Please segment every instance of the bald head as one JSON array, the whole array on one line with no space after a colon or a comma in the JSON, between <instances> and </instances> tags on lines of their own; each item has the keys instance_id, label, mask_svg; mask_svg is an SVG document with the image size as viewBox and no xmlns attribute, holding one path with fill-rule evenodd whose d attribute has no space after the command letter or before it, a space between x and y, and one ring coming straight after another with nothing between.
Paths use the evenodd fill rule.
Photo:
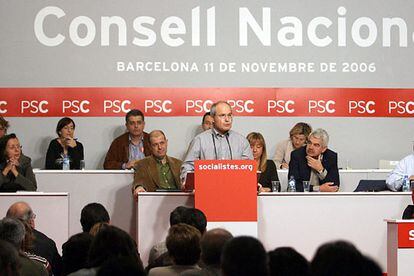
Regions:
<instances>
[{"instance_id":1,"label":"bald head","mask_svg":"<svg viewBox=\"0 0 414 276\"><path fill-rule=\"evenodd\" d=\"M34 214L30 206L30 205L25 202L16 202L10 206L6 214L6 217L11 218L16 218L26 222L33 228L34 228Z\"/></svg>"},{"instance_id":2,"label":"bald head","mask_svg":"<svg viewBox=\"0 0 414 276\"><path fill-rule=\"evenodd\" d=\"M219 265L222 251L224 246L227 241L233 238L232 234L228 231L224 229L220 228L216 228L208 231L204 234L201 240L201 257L203 261L206 265Z\"/></svg>"}]
</instances>

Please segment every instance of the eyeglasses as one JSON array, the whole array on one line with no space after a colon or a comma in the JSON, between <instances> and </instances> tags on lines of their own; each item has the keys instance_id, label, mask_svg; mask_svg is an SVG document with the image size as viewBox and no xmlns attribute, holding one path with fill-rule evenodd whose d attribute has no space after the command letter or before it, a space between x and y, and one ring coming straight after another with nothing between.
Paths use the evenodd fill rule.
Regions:
<instances>
[{"instance_id":1,"label":"eyeglasses","mask_svg":"<svg viewBox=\"0 0 414 276\"><path fill-rule=\"evenodd\" d=\"M7 149L11 150L22 149L22 146L20 145L14 145L12 146L8 146Z\"/></svg>"}]
</instances>

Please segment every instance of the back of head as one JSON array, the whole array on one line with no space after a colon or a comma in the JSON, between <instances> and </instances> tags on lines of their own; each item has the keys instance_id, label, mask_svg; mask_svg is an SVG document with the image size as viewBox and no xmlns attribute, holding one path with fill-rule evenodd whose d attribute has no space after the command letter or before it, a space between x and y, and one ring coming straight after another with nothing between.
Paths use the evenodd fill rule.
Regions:
<instances>
[{"instance_id":1,"label":"back of head","mask_svg":"<svg viewBox=\"0 0 414 276\"><path fill-rule=\"evenodd\" d=\"M199 230L202 235L206 230L207 224L207 219L205 215L201 210L194 208L186 208L188 209L184 212L183 217L182 223L184 223L192 226Z\"/></svg>"},{"instance_id":2,"label":"back of head","mask_svg":"<svg viewBox=\"0 0 414 276\"><path fill-rule=\"evenodd\" d=\"M321 245L318 249L311 263L311 271L312 275L317 276L340 276L357 275L361 275L362 258L361 254L355 246L348 242L344 241L336 241Z\"/></svg>"},{"instance_id":3,"label":"back of head","mask_svg":"<svg viewBox=\"0 0 414 276\"><path fill-rule=\"evenodd\" d=\"M88 233L83 232L83 233L76 234L69 238L62 246L62 263L63 275L69 274L83 268L87 268L87 260L88 254L92 240L92 236Z\"/></svg>"},{"instance_id":4,"label":"back of head","mask_svg":"<svg viewBox=\"0 0 414 276\"><path fill-rule=\"evenodd\" d=\"M89 253L88 262L90 267L98 267L104 263L104 261L111 259L118 259L122 257L130 257L138 263L142 265L137 249L135 241L126 232L121 229L110 225L105 226L96 235L92 242Z\"/></svg>"},{"instance_id":5,"label":"back of head","mask_svg":"<svg viewBox=\"0 0 414 276\"><path fill-rule=\"evenodd\" d=\"M0 275L9 276L21 275L19 274L19 270L20 266L18 259L18 253L16 249L13 245L6 241L0 239Z\"/></svg>"},{"instance_id":6,"label":"back of head","mask_svg":"<svg viewBox=\"0 0 414 276\"><path fill-rule=\"evenodd\" d=\"M21 248L25 235L25 228L22 222L17 219L13 218L3 218L0 222L0 239L8 242L12 244L15 248L19 250Z\"/></svg>"},{"instance_id":7,"label":"back of head","mask_svg":"<svg viewBox=\"0 0 414 276\"><path fill-rule=\"evenodd\" d=\"M12 218L16 218L29 223L29 220L34 218L34 214L31 208L28 203L21 201L22 202L17 202L11 205L8 210L6 214L6 217Z\"/></svg>"},{"instance_id":8,"label":"back of head","mask_svg":"<svg viewBox=\"0 0 414 276\"><path fill-rule=\"evenodd\" d=\"M363 265L362 266L362 270L361 275L378 276L382 276L383 274L381 268L374 260L367 256L362 256L362 261Z\"/></svg>"},{"instance_id":9,"label":"back of head","mask_svg":"<svg viewBox=\"0 0 414 276\"><path fill-rule=\"evenodd\" d=\"M305 276L310 275L309 263L303 256L294 249L290 247L281 247L269 252L269 260L270 276Z\"/></svg>"},{"instance_id":10,"label":"back of head","mask_svg":"<svg viewBox=\"0 0 414 276\"><path fill-rule=\"evenodd\" d=\"M172 226L176 224L181 223L183 222L183 218L185 214L185 212L190 208L188 208L184 206L177 206L170 214L170 226Z\"/></svg>"},{"instance_id":11,"label":"back of head","mask_svg":"<svg viewBox=\"0 0 414 276\"><path fill-rule=\"evenodd\" d=\"M221 256L225 243L229 240L233 238L232 234L228 231L220 228L216 228L208 231L204 234L201 240L201 257L203 261L206 265L220 265Z\"/></svg>"},{"instance_id":12,"label":"back of head","mask_svg":"<svg viewBox=\"0 0 414 276\"><path fill-rule=\"evenodd\" d=\"M123 257L117 260L113 259L109 260L103 264L97 273L97 276L111 276L115 275L124 276L145 276L146 274L144 268L138 264L134 260L134 259L127 257Z\"/></svg>"},{"instance_id":13,"label":"back of head","mask_svg":"<svg viewBox=\"0 0 414 276\"><path fill-rule=\"evenodd\" d=\"M80 222L82 226L83 232L89 232L92 227L97 223L100 222L104 222L109 223L110 220L109 215L107 211L103 205L98 203L92 203L88 204L82 209L81 214Z\"/></svg>"},{"instance_id":14,"label":"back of head","mask_svg":"<svg viewBox=\"0 0 414 276\"><path fill-rule=\"evenodd\" d=\"M169 254L175 264L180 265L193 265L197 263L199 259L201 250L200 247L200 241L201 235L199 231L194 227L183 223L180 223L173 226L169 229L168 235L166 239L166 245Z\"/></svg>"},{"instance_id":15,"label":"back of head","mask_svg":"<svg viewBox=\"0 0 414 276\"><path fill-rule=\"evenodd\" d=\"M245 236L239 236L241 237L236 237L230 240L224 247L221 259L221 268L224 276L247 276L254 275L259 276L268 275L268 259L267 254L262 244L256 238Z\"/></svg>"}]
</instances>

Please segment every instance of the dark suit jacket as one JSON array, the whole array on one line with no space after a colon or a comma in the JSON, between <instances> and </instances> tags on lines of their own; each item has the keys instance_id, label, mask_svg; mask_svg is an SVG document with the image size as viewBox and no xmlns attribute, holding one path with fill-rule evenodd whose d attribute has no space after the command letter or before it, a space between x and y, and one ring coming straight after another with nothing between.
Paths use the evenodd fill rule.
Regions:
<instances>
[{"instance_id":1,"label":"dark suit jacket","mask_svg":"<svg viewBox=\"0 0 414 276\"><path fill-rule=\"evenodd\" d=\"M34 238L33 248L32 252L37 255L43 257L47 259L51 265L52 269L54 275L60 275L62 268L61 257L58 252L55 242L51 239L41 232L33 229Z\"/></svg>"},{"instance_id":2,"label":"dark suit jacket","mask_svg":"<svg viewBox=\"0 0 414 276\"><path fill-rule=\"evenodd\" d=\"M118 137L112 142L110 147L106 155L104 163L104 169L109 170L118 170L122 169L122 164L128 162L129 156L129 133L127 132ZM144 156L150 156L151 152L148 133L144 132L143 142L144 146Z\"/></svg>"},{"instance_id":3,"label":"dark suit jacket","mask_svg":"<svg viewBox=\"0 0 414 276\"><path fill-rule=\"evenodd\" d=\"M289 168L288 179L290 179L290 176L293 175L295 179L296 183L296 191L303 191L302 181L309 181L311 172L311 168L307 165L306 154L306 147L302 147L302 148L295 150L291 153L291 159L289 164ZM320 181L321 185L328 182L333 182L339 186L340 184L339 179L339 175L337 161L337 153L336 153L328 149L323 153L322 165L327 170L327 175L325 179Z\"/></svg>"},{"instance_id":4,"label":"dark suit jacket","mask_svg":"<svg viewBox=\"0 0 414 276\"><path fill-rule=\"evenodd\" d=\"M138 186L143 186L147 192L153 192L160 187L160 183L159 174L157 168L156 161L153 156L149 156L139 161L135 164L135 172L133 188L134 190ZM180 170L182 162L181 160L171 157L167 156L167 161L169 165L175 181L177 188L180 188Z\"/></svg>"}]
</instances>

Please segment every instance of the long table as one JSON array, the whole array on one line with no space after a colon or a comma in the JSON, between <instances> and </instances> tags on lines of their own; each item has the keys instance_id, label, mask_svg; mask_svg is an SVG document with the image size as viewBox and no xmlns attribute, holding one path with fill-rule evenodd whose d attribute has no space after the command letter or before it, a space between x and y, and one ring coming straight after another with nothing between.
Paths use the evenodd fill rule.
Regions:
<instances>
[{"instance_id":1,"label":"long table","mask_svg":"<svg viewBox=\"0 0 414 276\"><path fill-rule=\"evenodd\" d=\"M133 181L133 171L117 170L91 170L73 171L51 170L34 170L38 184L38 191L47 192L66 192L70 194L70 209L69 234L72 235L81 231L80 218L81 209L87 204L91 202L99 202L105 206L110 214L112 223L128 232L134 236L136 235L136 214L134 202L131 195L131 185ZM360 179L385 179L390 170L382 170L368 169L366 170L340 170L340 177L341 183L340 192L350 192L354 191ZM279 179L281 179L282 191L286 191L287 181L287 170L278 170Z\"/></svg>"},{"instance_id":2,"label":"long table","mask_svg":"<svg viewBox=\"0 0 414 276\"><path fill-rule=\"evenodd\" d=\"M400 218L403 210L411 201L411 193L399 193L386 192L382 193L266 193L258 196L258 237L262 242L267 250L272 250L281 246L292 246L301 253L310 261L318 246L326 242L340 239L352 242L364 253L372 257L381 265L382 269L386 272L387 232L387 226L383 219L390 218ZM141 193L138 199L138 227L137 240L142 259L146 264L151 246L165 239L169 225L169 214L173 208L180 205L193 206L194 198L192 194L184 193Z\"/></svg>"},{"instance_id":3,"label":"long table","mask_svg":"<svg viewBox=\"0 0 414 276\"><path fill-rule=\"evenodd\" d=\"M0 193L0 217L2 218L5 216L8 209L13 203L20 201L26 202L31 206L33 211L36 215L35 224L35 228L53 239L56 243L58 249L61 253L61 247L63 243L67 241L69 233L69 198L68 193L53 193L31 192L20 192L16 193Z\"/></svg>"}]
</instances>

